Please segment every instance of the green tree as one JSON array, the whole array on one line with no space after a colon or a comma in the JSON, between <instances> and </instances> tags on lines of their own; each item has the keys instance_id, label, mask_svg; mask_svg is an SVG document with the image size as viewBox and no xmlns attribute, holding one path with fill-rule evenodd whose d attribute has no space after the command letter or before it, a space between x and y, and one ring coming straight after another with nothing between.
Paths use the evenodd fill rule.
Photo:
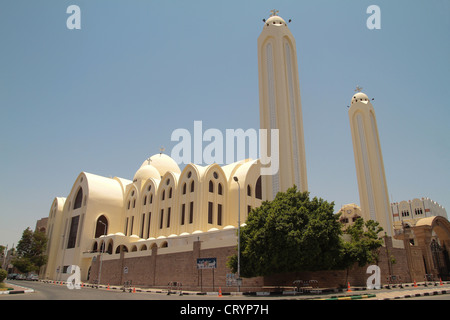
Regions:
<instances>
[{"instance_id":1,"label":"green tree","mask_svg":"<svg viewBox=\"0 0 450 320\"><path fill-rule=\"evenodd\" d=\"M349 241L343 241L342 269L347 268L347 277L350 268L356 263L361 267L362 267L368 264L378 263L379 249L383 245L383 240L379 233L383 231L383 228L379 226L378 222L371 220L365 221L361 218L359 218L350 226L344 230L344 234L348 234L350 238Z\"/></svg>"},{"instance_id":2,"label":"green tree","mask_svg":"<svg viewBox=\"0 0 450 320\"><path fill-rule=\"evenodd\" d=\"M329 203L320 198L315 197L311 200L308 192L298 192L295 186L284 192L279 192L273 201L264 201L260 207L254 209L249 213L245 227L241 228L241 277L265 276L272 274L296 271L309 271L334 269L339 266L342 254L341 225L333 212L334 202ZM237 253L229 258L227 265L234 273L237 269Z\"/></svg>"},{"instance_id":3,"label":"green tree","mask_svg":"<svg viewBox=\"0 0 450 320\"><path fill-rule=\"evenodd\" d=\"M33 271L38 271L41 267L47 263L47 257L45 254L47 243L47 238L45 233L37 231L33 232L29 227L23 233L21 239L16 247L17 251L17 257L12 260L12 264L22 273L27 273Z\"/></svg>"}]
</instances>

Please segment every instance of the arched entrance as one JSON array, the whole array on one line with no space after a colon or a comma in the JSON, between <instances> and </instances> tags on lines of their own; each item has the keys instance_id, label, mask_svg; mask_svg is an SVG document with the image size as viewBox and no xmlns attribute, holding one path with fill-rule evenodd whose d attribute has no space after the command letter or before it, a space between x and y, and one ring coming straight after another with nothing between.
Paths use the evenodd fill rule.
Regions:
<instances>
[{"instance_id":1,"label":"arched entrance","mask_svg":"<svg viewBox=\"0 0 450 320\"><path fill-rule=\"evenodd\" d=\"M443 280L450 280L450 263L448 251L450 248L450 222L443 217L437 216L429 217L418 220L413 230L419 246L421 247L427 273L431 273L436 278L440 278Z\"/></svg>"}]
</instances>

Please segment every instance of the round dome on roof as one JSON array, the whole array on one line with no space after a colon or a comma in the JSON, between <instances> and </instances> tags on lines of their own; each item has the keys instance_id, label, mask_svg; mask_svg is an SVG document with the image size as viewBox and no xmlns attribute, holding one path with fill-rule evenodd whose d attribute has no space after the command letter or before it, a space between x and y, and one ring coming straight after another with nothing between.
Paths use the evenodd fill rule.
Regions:
<instances>
[{"instance_id":1,"label":"round dome on roof","mask_svg":"<svg viewBox=\"0 0 450 320\"><path fill-rule=\"evenodd\" d=\"M133 179L133 182L140 180L146 180L150 178L160 179L160 174L159 172L154 166L150 165L146 164L148 165L142 165L136 173Z\"/></svg>"},{"instance_id":2,"label":"round dome on roof","mask_svg":"<svg viewBox=\"0 0 450 320\"><path fill-rule=\"evenodd\" d=\"M286 25L286 23L283 18L279 17L281 16L274 15L270 17L265 21L266 24L271 25L279 26L282 25Z\"/></svg>"},{"instance_id":3,"label":"round dome on roof","mask_svg":"<svg viewBox=\"0 0 450 320\"><path fill-rule=\"evenodd\" d=\"M368 101L369 103L369 99L367 95L361 92L357 92L359 93L354 94L351 101L351 104L355 103L359 101L360 101L367 104Z\"/></svg>"},{"instance_id":4,"label":"round dome on roof","mask_svg":"<svg viewBox=\"0 0 450 320\"><path fill-rule=\"evenodd\" d=\"M182 172L181 171L176 161L169 156L161 153L162 154L156 154L152 156L148 159L144 161L144 162L141 166L141 168L149 165L155 168L156 168L159 173L158 179L159 178L160 178L168 171L180 174Z\"/></svg>"}]
</instances>

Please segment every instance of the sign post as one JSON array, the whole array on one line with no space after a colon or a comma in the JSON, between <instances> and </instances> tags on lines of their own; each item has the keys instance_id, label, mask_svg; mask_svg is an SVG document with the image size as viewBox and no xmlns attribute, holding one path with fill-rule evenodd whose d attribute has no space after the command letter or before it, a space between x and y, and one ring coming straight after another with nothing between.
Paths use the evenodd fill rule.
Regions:
<instances>
[{"instance_id":1,"label":"sign post","mask_svg":"<svg viewBox=\"0 0 450 320\"><path fill-rule=\"evenodd\" d=\"M202 270L205 269L212 269L213 288L213 292L215 290L214 281L214 269L218 268L217 267L217 258L197 258L197 269L200 270L201 270L201 292L202 290Z\"/></svg>"}]
</instances>

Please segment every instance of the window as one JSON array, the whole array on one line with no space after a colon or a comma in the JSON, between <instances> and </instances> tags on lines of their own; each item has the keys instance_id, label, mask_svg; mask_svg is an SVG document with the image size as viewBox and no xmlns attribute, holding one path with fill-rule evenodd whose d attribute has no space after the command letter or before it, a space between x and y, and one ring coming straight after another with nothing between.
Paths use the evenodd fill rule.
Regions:
<instances>
[{"instance_id":1,"label":"window","mask_svg":"<svg viewBox=\"0 0 450 320\"><path fill-rule=\"evenodd\" d=\"M165 198L165 191L164 189L162 195L161 200L164 200Z\"/></svg>"},{"instance_id":2,"label":"window","mask_svg":"<svg viewBox=\"0 0 450 320\"><path fill-rule=\"evenodd\" d=\"M105 216L103 215L97 219L97 220L95 232L95 238L99 238L102 235L106 235L108 230L108 222Z\"/></svg>"},{"instance_id":3,"label":"window","mask_svg":"<svg viewBox=\"0 0 450 320\"><path fill-rule=\"evenodd\" d=\"M218 209L217 216L217 223L218 225L222 225L222 204L218 204L218 208L216 209Z\"/></svg>"},{"instance_id":4,"label":"window","mask_svg":"<svg viewBox=\"0 0 450 320\"><path fill-rule=\"evenodd\" d=\"M218 185L218 194L221 195L223 194L222 184L220 182Z\"/></svg>"},{"instance_id":5,"label":"window","mask_svg":"<svg viewBox=\"0 0 450 320\"><path fill-rule=\"evenodd\" d=\"M186 183L184 183L182 189L182 194L186 194Z\"/></svg>"},{"instance_id":6,"label":"window","mask_svg":"<svg viewBox=\"0 0 450 320\"><path fill-rule=\"evenodd\" d=\"M125 222L125 226L124 231L125 236L127 236L128 224L129 218L127 217Z\"/></svg>"},{"instance_id":7,"label":"window","mask_svg":"<svg viewBox=\"0 0 450 320\"><path fill-rule=\"evenodd\" d=\"M252 208L249 204L247 207L247 213L249 214L251 212Z\"/></svg>"},{"instance_id":8,"label":"window","mask_svg":"<svg viewBox=\"0 0 450 320\"><path fill-rule=\"evenodd\" d=\"M149 212L148 217L148 226L146 238L148 239L150 237L150 233L151 219L151 212Z\"/></svg>"},{"instance_id":9,"label":"window","mask_svg":"<svg viewBox=\"0 0 450 320\"><path fill-rule=\"evenodd\" d=\"M170 188L169 191L169 199L172 198L172 188Z\"/></svg>"},{"instance_id":10,"label":"window","mask_svg":"<svg viewBox=\"0 0 450 320\"><path fill-rule=\"evenodd\" d=\"M78 191L74 202L74 206L73 209L75 209L80 208L82 204L83 194L82 188L80 187Z\"/></svg>"},{"instance_id":11,"label":"window","mask_svg":"<svg viewBox=\"0 0 450 320\"><path fill-rule=\"evenodd\" d=\"M193 218L194 202L190 202L189 220L189 223L192 224L193 222Z\"/></svg>"},{"instance_id":12,"label":"window","mask_svg":"<svg viewBox=\"0 0 450 320\"><path fill-rule=\"evenodd\" d=\"M132 216L131 219L130 231L130 235L133 235L134 219L134 216Z\"/></svg>"},{"instance_id":13,"label":"window","mask_svg":"<svg viewBox=\"0 0 450 320\"><path fill-rule=\"evenodd\" d=\"M213 204L212 202L208 202L208 224L212 224L213 222Z\"/></svg>"},{"instance_id":14,"label":"window","mask_svg":"<svg viewBox=\"0 0 450 320\"><path fill-rule=\"evenodd\" d=\"M140 234L140 238L143 238L144 231L145 217L145 213L143 213L142 216L141 225Z\"/></svg>"},{"instance_id":15,"label":"window","mask_svg":"<svg viewBox=\"0 0 450 320\"><path fill-rule=\"evenodd\" d=\"M262 199L262 189L261 180L261 176L259 176L259 178L257 180L255 188L255 197L258 199Z\"/></svg>"},{"instance_id":16,"label":"window","mask_svg":"<svg viewBox=\"0 0 450 320\"><path fill-rule=\"evenodd\" d=\"M147 201L147 196L144 197L143 205L145 206Z\"/></svg>"},{"instance_id":17,"label":"window","mask_svg":"<svg viewBox=\"0 0 450 320\"><path fill-rule=\"evenodd\" d=\"M171 211L171 207L168 208L167 219L167 223L166 227L169 228L170 226L170 219Z\"/></svg>"},{"instance_id":18,"label":"window","mask_svg":"<svg viewBox=\"0 0 450 320\"><path fill-rule=\"evenodd\" d=\"M76 239L76 237L78 229L79 216L74 216L76 217L72 217L71 222L68 241L67 247L68 249L73 248L75 247Z\"/></svg>"},{"instance_id":19,"label":"window","mask_svg":"<svg viewBox=\"0 0 450 320\"><path fill-rule=\"evenodd\" d=\"M209 182L209 192L213 193L214 191L214 184L211 179Z\"/></svg>"},{"instance_id":20,"label":"window","mask_svg":"<svg viewBox=\"0 0 450 320\"><path fill-rule=\"evenodd\" d=\"M181 225L184 225L185 221L185 205L183 202L181 209Z\"/></svg>"},{"instance_id":21,"label":"window","mask_svg":"<svg viewBox=\"0 0 450 320\"><path fill-rule=\"evenodd\" d=\"M163 223L164 209L161 209L160 220L160 224L159 228L162 229L163 227Z\"/></svg>"},{"instance_id":22,"label":"window","mask_svg":"<svg viewBox=\"0 0 450 320\"><path fill-rule=\"evenodd\" d=\"M190 188L190 192L194 192L194 181L192 181L191 184Z\"/></svg>"}]
</instances>

